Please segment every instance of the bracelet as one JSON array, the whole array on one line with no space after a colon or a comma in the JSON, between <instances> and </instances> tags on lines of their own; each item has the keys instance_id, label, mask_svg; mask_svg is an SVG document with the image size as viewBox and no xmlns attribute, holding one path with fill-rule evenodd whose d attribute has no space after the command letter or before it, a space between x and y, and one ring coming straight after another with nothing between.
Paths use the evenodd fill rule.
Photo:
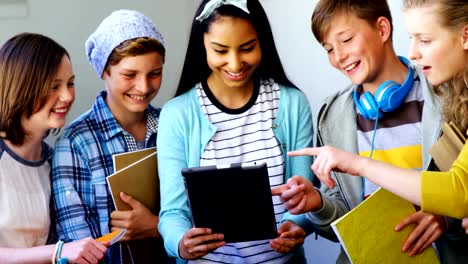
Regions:
<instances>
[{"instance_id":1,"label":"bracelet","mask_svg":"<svg viewBox=\"0 0 468 264\"><path fill-rule=\"evenodd\" d=\"M52 257L52 264L56 264L56 257L58 249L58 246L60 241L56 243L54 251Z\"/></svg>"},{"instance_id":2,"label":"bracelet","mask_svg":"<svg viewBox=\"0 0 468 264\"><path fill-rule=\"evenodd\" d=\"M57 263L60 264L68 264L68 259L66 258L60 258Z\"/></svg>"},{"instance_id":3,"label":"bracelet","mask_svg":"<svg viewBox=\"0 0 468 264\"><path fill-rule=\"evenodd\" d=\"M58 242L56 255L55 257L57 261L56 263L60 263L59 262L61 258L62 249L64 244L64 241L61 240ZM55 262L53 263L55 264Z\"/></svg>"}]
</instances>

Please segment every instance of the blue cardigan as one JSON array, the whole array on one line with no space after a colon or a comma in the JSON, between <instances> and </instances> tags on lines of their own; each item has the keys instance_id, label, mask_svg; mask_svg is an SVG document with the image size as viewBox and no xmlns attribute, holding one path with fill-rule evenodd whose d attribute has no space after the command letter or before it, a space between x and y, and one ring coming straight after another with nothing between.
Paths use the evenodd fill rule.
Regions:
<instances>
[{"instance_id":1,"label":"blue cardigan","mask_svg":"<svg viewBox=\"0 0 468 264\"><path fill-rule=\"evenodd\" d=\"M188 206L183 179L181 173L182 168L199 166L201 155L206 145L216 132L216 128L203 113L196 91L196 86L189 91L171 100L164 106L160 115L157 142L157 146L159 170L161 199L159 230L164 239L165 247L169 255L179 257L178 250L178 245L184 234L192 227L190 211ZM313 134L312 116L307 99L303 93L297 89L280 85L280 101L277 116L273 123L273 131L282 148L285 162L285 169L284 176L286 180L295 175L300 175L312 181L313 174L310 168L312 161L312 157L290 157L286 155L287 151L299 149L312 146ZM292 220L310 233L309 224L304 215L293 215L286 213L283 220Z\"/></svg>"}]
</instances>

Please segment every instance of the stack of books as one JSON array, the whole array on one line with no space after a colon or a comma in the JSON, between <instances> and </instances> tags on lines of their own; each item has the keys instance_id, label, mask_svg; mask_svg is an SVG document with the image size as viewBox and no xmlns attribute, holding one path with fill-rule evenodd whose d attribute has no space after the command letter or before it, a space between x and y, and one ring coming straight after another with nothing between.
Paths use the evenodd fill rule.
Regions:
<instances>
[{"instance_id":1,"label":"stack of books","mask_svg":"<svg viewBox=\"0 0 468 264\"><path fill-rule=\"evenodd\" d=\"M158 215L160 210L160 198L157 155L156 147L146 149L118 154L113 155L114 173L106 178L109 186L115 207L118 211L124 211L133 209L129 205L122 201L120 197L120 192L124 192L140 202L148 208L154 215ZM158 238L149 238L140 240L133 240L129 242L122 243L122 255L123 263L159 263L165 259L165 253L163 249L162 239Z\"/></svg>"}]
</instances>

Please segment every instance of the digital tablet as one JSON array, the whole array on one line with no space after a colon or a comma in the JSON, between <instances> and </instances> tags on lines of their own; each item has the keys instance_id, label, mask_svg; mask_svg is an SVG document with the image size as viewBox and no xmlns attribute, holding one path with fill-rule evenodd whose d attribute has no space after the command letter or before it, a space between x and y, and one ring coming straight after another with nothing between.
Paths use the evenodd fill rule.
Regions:
<instances>
[{"instance_id":1,"label":"digital tablet","mask_svg":"<svg viewBox=\"0 0 468 264\"><path fill-rule=\"evenodd\" d=\"M234 164L223 166L211 166L182 169L183 175L194 227L209 228L215 233L223 233L226 243L270 239L277 237L277 232L271 191L266 163L258 165Z\"/></svg>"}]
</instances>

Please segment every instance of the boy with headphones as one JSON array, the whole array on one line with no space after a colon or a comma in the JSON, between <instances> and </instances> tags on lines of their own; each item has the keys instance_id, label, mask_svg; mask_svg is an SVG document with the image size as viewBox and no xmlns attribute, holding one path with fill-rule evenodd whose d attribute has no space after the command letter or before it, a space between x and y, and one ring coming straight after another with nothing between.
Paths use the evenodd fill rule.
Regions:
<instances>
[{"instance_id":1,"label":"boy with headphones","mask_svg":"<svg viewBox=\"0 0 468 264\"><path fill-rule=\"evenodd\" d=\"M329 145L406 168L420 169L427 168L430 162L428 149L437 139L440 132L442 120L439 111L439 104L436 96L420 70L412 66L408 60L395 54L392 42L392 18L386 0L322 0L317 3L312 16L312 32L327 52L330 64L348 77L352 83L349 87L327 98L319 113L317 126L318 134L317 145ZM377 186L361 177L350 177L336 172L336 186L332 189L322 186L308 203L308 218L316 227L317 233L330 240L338 241L329 224L355 207L376 190ZM402 245L402 249L412 255L419 254L436 240L442 263L455 263L455 255L459 260L468 254L463 251L467 244L450 238L459 238L463 237L460 223L442 216L427 214L419 211L400 222L396 229L400 230L411 224L418 224L416 228ZM350 263L346 255L342 249L336 263Z\"/></svg>"}]
</instances>

